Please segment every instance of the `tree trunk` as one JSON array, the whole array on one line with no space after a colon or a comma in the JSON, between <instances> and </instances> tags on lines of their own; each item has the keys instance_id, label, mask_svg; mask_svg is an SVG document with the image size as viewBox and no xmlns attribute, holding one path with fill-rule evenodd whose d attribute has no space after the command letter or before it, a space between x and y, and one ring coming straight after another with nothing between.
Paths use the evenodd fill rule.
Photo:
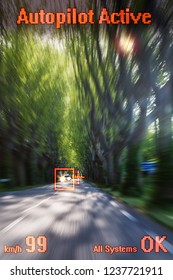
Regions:
<instances>
[{"instance_id":1,"label":"tree trunk","mask_svg":"<svg viewBox=\"0 0 173 280\"><path fill-rule=\"evenodd\" d=\"M173 160L172 137L172 115L171 100L170 102L171 96L167 99L167 102L160 104L159 109L159 132L157 142L158 163L158 170L156 175L155 178L156 187L153 198L155 203L161 203L169 201L173 201ZM164 99L166 102L166 96L165 94ZM170 93L167 93L167 97L168 95Z\"/></svg>"},{"instance_id":2,"label":"tree trunk","mask_svg":"<svg viewBox=\"0 0 173 280\"><path fill-rule=\"evenodd\" d=\"M14 153L13 151L13 162L14 170L15 184L18 186L25 186L26 184L26 176L25 167L25 163L23 159L19 153L15 151Z\"/></svg>"},{"instance_id":3,"label":"tree trunk","mask_svg":"<svg viewBox=\"0 0 173 280\"><path fill-rule=\"evenodd\" d=\"M121 190L124 195L132 195L139 196L137 195L141 194L141 181L140 162L140 155L141 145L139 144L137 145L131 145L128 147L126 165L126 171L125 180L122 186L122 188Z\"/></svg>"},{"instance_id":4,"label":"tree trunk","mask_svg":"<svg viewBox=\"0 0 173 280\"><path fill-rule=\"evenodd\" d=\"M112 149L108 151L107 160L107 170L108 180L108 184L113 187L116 186L117 181L116 180L116 174L115 165L114 156L114 152Z\"/></svg>"}]
</instances>

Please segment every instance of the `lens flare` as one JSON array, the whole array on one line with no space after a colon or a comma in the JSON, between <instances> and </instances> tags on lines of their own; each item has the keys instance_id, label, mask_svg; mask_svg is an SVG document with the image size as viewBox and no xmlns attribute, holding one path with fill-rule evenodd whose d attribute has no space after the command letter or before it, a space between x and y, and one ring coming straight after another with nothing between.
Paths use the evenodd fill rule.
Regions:
<instances>
[{"instance_id":1,"label":"lens flare","mask_svg":"<svg viewBox=\"0 0 173 280\"><path fill-rule=\"evenodd\" d=\"M119 51L117 52L127 55L133 52L135 47L135 42L134 38L131 37L131 35L128 35L124 33L123 33L118 37L117 37L115 41L117 50Z\"/></svg>"},{"instance_id":2,"label":"lens flare","mask_svg":"<svg viewBox=\"0 0 173 280\"><path fill-rule=\"evenodd\" d=\"M61 176L60 178L60 182L65 182L66 180L65 176Z\"/></svg>"}]
</instances>

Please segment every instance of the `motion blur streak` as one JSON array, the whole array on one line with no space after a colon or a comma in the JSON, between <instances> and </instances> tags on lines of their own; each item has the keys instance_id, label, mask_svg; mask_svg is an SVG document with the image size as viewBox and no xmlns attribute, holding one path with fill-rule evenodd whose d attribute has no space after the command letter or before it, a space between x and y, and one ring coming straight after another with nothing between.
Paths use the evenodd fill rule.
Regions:
<instances>
[{"instance_id":1,"label":"motion blur streak","mask_svg":"<svg viewBox=\"0 0 173 280\"><path fill-rule=\"evenodd\" d=\"M168 231L119 201L123 201L145 212L169 228L173 229L173 56L173 6L170 0L140 0L95 0L89 1L75 0L23 1L7 0L0 5L0 155L0 193L2 193L0 205L1 215L0 228L1 234L0 238L2 258L47 258L68 259L86 258L97 259L108 258L145 259L172 258L173 254L144 254L140 249L140 239L148 232L155 233L159 236L168 236L166 245L172 244L172 235ZM95 24L63 25L55 31L54 25L16 25L20 5L28 11L34 11L42 9L46 11L64 11L68 7L72 8L76 6L78 10L84 12L90 9L95 10ZM130 24L126 25L97 24L102 9L106 8L110 14L116 11L124 10L128 7L135 14L145 11L153 15L151 25ZM73 168L75 180L79 174L75 171L80 170L80 175L98 188L92 188L90 184L76 182L77 188L73 193L68 186L65 192L53 192L52 186L45 185L53 183L54 170L65 167ZM48 236L48 251L44 254L25 254L25 236ZM120 254L92 253L94 244L138 246L138 254ZM3 246L9 246L22 245L24 251L19 255L3 254ZM58 173L54 178L56 182L67 186L73 178L69 172L63 174L62 182L59 182ZM99 190L108 192L119 200L115 201Z\"/></svg>"}]
</instances>

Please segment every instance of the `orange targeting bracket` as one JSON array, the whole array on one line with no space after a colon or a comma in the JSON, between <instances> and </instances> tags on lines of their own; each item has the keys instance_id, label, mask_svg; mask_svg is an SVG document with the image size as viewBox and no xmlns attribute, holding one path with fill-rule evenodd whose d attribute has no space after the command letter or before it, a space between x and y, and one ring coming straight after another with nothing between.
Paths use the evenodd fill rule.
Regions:
<instances>
[{"instance_id":1,"label":"orange targeting bracket","mask_svg":"<svg viewBox=\"0 0 173 280\"><path fill-rule=\"evenodd\" d=\"M54 190L57 191L65 191L63 190L67 191L71 191L75 190L74 175L75 171L74 168L54 168ZM72 171L73 175L72 173L72 186L71 188L67 188L57 187L57 171Z\"/></svg>"},{"instance_id":2,"label":"orange targeting bracket","mask_svg":"<svg viewBox=\"0 0 173 280\"><path fill-rule=\"evenodd\" d=\"M78 179L77 182L77 184L80 184L80 179L85 179L85 176L81 176L80 173L79 169L77 172L77 175L74 176L74 179Z\"/></svg>"}]
</instances>

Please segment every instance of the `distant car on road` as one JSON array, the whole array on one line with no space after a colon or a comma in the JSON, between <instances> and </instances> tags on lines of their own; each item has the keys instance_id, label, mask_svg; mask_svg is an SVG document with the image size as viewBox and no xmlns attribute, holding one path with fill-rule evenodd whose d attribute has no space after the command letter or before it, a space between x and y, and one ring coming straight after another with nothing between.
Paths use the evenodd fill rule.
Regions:
<instances>
[{"instance_id":1,"label":"distant car on road","mask_svg":"<svg viewBox=\"0 0 173 280\"><path fill-rule=\"evenodd\" d=\"M70 181L72 179L70 175L69 174L65 174L65 176L64 176L66 180L66 181Z\"/></svg>"},{"instance_id":2,"label":"distant car on road","mask_svg":"<svg viewBox=\"0 0 173 280\"><path fill-rule=\"evenodd\" d=\"M70 181L72 179L70 175L68 174L64 174L58 177L58 181L61 182L61 183Z\"/></svg>"}]
</instances>

